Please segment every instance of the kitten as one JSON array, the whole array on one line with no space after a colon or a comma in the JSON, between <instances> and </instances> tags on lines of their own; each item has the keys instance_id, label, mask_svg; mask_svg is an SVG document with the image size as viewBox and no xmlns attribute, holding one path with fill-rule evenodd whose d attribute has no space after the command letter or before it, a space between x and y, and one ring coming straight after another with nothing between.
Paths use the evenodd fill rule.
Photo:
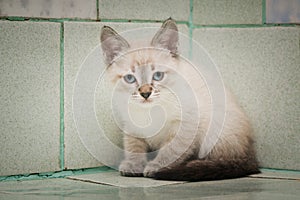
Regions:
<instances>
[{"instance_id":1,"label":"kitten","mask_svg":"<svg viewBox=\"0 0 300 200\"><path fill-rule=\"evenodd\" d=\"M124 134L123 140L125 153L125 158L121 163L119 167L120 174L124 176L143 176L157 179L172 180L194 181L213 180L242 177L250 174L259 173L258 164L255 154L252 131L248 119L229 91L225 89L226 101L226 106L214 105L209 89L204 78L198 75L197 70L190 65L188 61L178 55L178 44L179 36L176 22L170 18L165 21L148 46L137 48L135 44L130 44L114 30L107 26L103 27L101 33L101 45L107 66L107 73L111 82L114 86L114 97L112 101L119 127L123 130ZM225 116L225 118L213 118L213 111L218 116ZM213 133L220 128L220 135Z\"/></svg>"}]
</instances>

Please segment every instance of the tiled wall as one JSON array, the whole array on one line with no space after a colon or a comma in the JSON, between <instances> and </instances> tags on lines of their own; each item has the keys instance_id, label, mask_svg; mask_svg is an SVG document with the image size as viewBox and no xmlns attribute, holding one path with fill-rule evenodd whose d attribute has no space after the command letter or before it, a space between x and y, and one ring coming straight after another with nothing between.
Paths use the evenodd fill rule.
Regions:
<instances>
[{"instance_id":1,"label":"tiled wall","mask_svg":"<svg viewBox=\"0 0 300 200\"><path fill-rule=\"evenodd\" d=\"M75 79L81 64L89 52L99 44L99 35L101 27L105 24L113 27L118 31L128 30L137 27L160 26L161 21L171 16L179 22L180 31L203 45L219 67L225 81L236 95L251 118L257 139L258 154L262 167L300 170L300 82L300 27L292 24L281 26L265 24L265 1L259 0L162 0L85 0L0 0L0 124L0 176L57 171L65 169L76 169L102 166L99 162L90 155L78 137L72 115L72 98Z\"/></svg>"}]
</instances>

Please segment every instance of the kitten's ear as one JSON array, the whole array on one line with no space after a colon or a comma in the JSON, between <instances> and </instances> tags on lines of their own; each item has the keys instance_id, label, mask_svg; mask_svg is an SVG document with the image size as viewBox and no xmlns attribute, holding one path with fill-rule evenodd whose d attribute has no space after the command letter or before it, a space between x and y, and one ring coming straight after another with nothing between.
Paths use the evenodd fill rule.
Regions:
<instances>
[{"instance_id":1,"label":"kitten's ear","mask_svg":"<svg viewBox=\"0 0 300 200\"><path fill-rule=\"evenodd\" d=\"M175 21L171 18L170 18L163 22L162 26L158 32L156 33L151 42L151 45L155 47L162 48L169 50L170 50L171 53L176 54L177 52L179 36L178 35L178 29Z\"/></svg>"},{"instance_id":2,"label":"kitten's ear","mask_svg":"<svg viewBox=\"0 0 300 200\"><path fill-rule=\"evenodd\" d=\"M101 45L104 55L105 60L107 65L111 64L111 63L115 57L126 51L130 46L126 40L122 37L114 30L108 26L104 26L101 31L100 42L101 40Z\"/></svg>"}]
</instances>

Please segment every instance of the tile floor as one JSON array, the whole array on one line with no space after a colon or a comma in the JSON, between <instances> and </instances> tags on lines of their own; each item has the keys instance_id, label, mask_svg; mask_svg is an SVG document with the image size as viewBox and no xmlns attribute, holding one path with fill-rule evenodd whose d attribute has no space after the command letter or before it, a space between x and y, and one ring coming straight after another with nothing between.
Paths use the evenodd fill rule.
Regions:
<instances>
[{"instance_id":1,"label":"tile floor","mask_svg":"<svg viewBox=\"0 0 300 200\"><path fill-rule=\"evenodd\" d=\"M101 172L101 173L72 176L64 178L23 181L6 181L0 182L0 199L28 199L32 200L39 199L61 200L76 199L128 199L132 200L137 199L149 199L153 200L162 199L164 200L169 199L223 199L240 199L245 200L256 199L261 200L270 199L277 200L275 199L293 200L298 199L300 195L300 172L276 172L268 170L264 170L262 174L240 179L204 182L195 182L191 183L181 182L159 181L143 178L129 178L119 176L118 172Z\"/></svg>"}]
</instances>

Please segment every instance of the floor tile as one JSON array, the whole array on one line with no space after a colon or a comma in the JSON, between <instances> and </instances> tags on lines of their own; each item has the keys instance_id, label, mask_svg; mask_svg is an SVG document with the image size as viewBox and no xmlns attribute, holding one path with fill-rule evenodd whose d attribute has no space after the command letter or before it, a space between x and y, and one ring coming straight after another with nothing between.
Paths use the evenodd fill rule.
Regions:
<instances>
[{"instance_id":1,"label":"floor tile","mask_svg":"<svg viewBox=\"0 0 300 200\"><path fill-rule=\"evenodd\" d=\"M78 180L62 179L50 179L26 181L14 181L0 182L0 199L19 199L32 200L48 198L49 199L67 200L72 199L111 199L134 200L138 200L142 199L151 200L155 199L162 200L202 199L207 200L211 199L218 200L233 200L231 199L248 200L252 199L259 200L280 200L282 199L293 200L298 198L300 194L299 189L300 185L299 181L291 180L268 179L260 178L244 178L228 180L201 182L197 182L174 184L154 184L152 179L134 178L126 183L122 181L118 178L116 173L104 172L87 176L82 174L83 179ZM101 173L103 177L99 180ZM110 185L106 185L108 180ZM120 186L124 184L127 187Z\"/></svg>"},{"instance_id":2,"label":"floor tile","mask_svg":"<svg viewBox=\"0 0 300 200\"><path fill-rule=\"evenodd\" d=\"M82 181L95 183L99 184L115 186L120 187L155 187L159 186L175 184L180 184L185 182L175 181L163 181L155 180L147 178L139 177L125 177L120 175L119 172L106 172L104 173L92 174L86 175L70 176L67 178L74 180L78 180Z\"/></svg>"},{"instance_id":3,"label":"floor tile","mask_svg":"<svg viewBox=\"0 0 300 200\"><path fill-rule=\"evenodd\" d=\"M279 179L296 180L300 181L300 173L297 171L293 171L277 170L265 169L261 169L262 173L261 174L257 174L251 175L251 177L258 178L262 178Z\"/></svg>"},{"instance_id":4,"label":"floor tile","mask_svg":"<svg viewBox=\"0 0 300 200\"><path fill-rule=\"evenodd\" d=\"M119 192L117 188L106 186L102 186L94 184L78 181L74 181L66 179L45 179L43 180L21 181L14 181L0 182L0 199L20 199L31 200L48 199L52 200L71 199L82 199L83 197L87 199L97 199L101 198L108 199L114 199L118 198L118 194Z\"/></svg>"}]
</instances>

